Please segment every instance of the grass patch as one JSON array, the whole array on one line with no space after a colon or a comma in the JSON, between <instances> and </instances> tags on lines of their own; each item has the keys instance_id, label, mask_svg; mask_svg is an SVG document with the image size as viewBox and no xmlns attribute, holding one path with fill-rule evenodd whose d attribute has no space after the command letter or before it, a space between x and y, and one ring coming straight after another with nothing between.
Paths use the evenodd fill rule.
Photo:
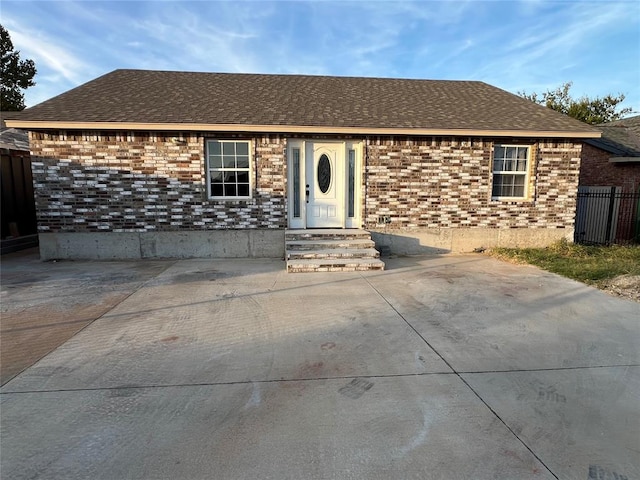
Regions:
<instances>
[{"instance_id":1,"label":"grass patch","mask_svg":"<svg viewBox=\"0 0 640 480\"><path fill-rule=\"evenodd\" d=\"M545 248L527 248L523 249L503 248L491 249L490 254L497 258L517 263L524 263L534 265L551 272L591 285L598 286L604 282L620 275L640 275L640 246L589 246L570 243L566 241L561 241Z\"/></svg>"}]
</instances>

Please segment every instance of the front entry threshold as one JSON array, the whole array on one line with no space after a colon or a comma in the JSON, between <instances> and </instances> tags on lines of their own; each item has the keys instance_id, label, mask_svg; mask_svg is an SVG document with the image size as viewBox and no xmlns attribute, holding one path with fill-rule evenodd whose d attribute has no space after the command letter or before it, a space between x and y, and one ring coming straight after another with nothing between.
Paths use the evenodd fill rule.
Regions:
<instances>
[{"instance_id":1,"label":"front entry threshold","mask_svg":"<svg viewBox=\"0 0 640 480\"><path fill-rule=\"evenodd\" d=\"M385 265L379 258L379 254L369 232L359 229L302 229L298 230L286 230L285 235L285 248L288 273L317 272L383 270Z\"/></svg>"}]
</instances>

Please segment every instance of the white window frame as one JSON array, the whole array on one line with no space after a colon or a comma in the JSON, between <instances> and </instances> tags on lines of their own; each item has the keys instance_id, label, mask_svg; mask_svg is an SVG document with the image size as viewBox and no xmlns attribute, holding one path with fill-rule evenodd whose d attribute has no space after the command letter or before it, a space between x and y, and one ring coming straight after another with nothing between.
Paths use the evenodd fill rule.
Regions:
<instances>
[{"instance_id":1,"label":"white window frame","mask_svg":"<svg viewBox=\"0 0 640 480\"><path fill-rule=\"evenodd\" d=\"M525 200L529 198L529 174L531 166L531 155L532 149L531 145L513 144L494 144L491 157L492 161L491 194L492 200ZM517 161L515 166L516 170L497 170L495 157L496 149L501 147L505 149L509 148L526 149L526 164L524 170L517 170ZM494 195L493 191L495 183L496 175L515 175L522 176L524 179L523 196L506 196ZM515 160L518 161L517 150ZM503 160L507 158L504 156Z\"/></svg>"},{"instance_id":2,"label":"white window frame","mask_svg":"<svg viewBox=\"0 0 640 480\"><path fill-rule=\"evenodd\" d=\"M252 147L252 141L243 139L225 139L207 138L205 141L205 168L208 198L214 200L247 200L252 198L253 184L252 168L253 164ZM248 195L214 195L212 185L212 172L247 172L249 181L248 184L249 188ZM234 144L243 143L247 145L248 166L245 168L236 166L232 168L225 167L223 162L221 167L211 167L210 157L214 155L210 151L211 145L218 142L221 146L221 150L224 154L224 144ZM237 162L238 155L234 149L234 156ZM237 178L235 183L237 188L238 183Z\"/></svg>"}]
</instances>

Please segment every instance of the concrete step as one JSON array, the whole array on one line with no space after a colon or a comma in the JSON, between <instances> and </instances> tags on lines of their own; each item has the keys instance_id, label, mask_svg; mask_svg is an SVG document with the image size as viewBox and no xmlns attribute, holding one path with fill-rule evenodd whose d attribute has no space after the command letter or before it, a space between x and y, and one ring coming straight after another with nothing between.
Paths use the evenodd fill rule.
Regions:
<instances>
[{"instance_id":1,"label":"concrete step","mask_svg":"<svg viewBox=\"0 0 640 480\"><path fill-rule=\"evenodd\" d=\"M370 259L379 258L380 254L375 248L337 248L313 250L309 249L304 249L300 250L287 248L287 260L302 259Z\"/></svg>"},{"instance_id":2,"label":"concrete step","mask_svg":"<svg viewBox=\"0 0 640 480\"><path fill-rule=\"evenodd\" d=\"M337 240L354 239L370 239L370 233L364 230L358 229L314 229L310 230L285 230L285 241L300 240L313 240L332 239Z\"/></svg>"},{"instance_id":3,"label":"concrete step","mask_svg":"<svg viewBox=\"0 0 640 480\"><path fill-rule=\"evenodd\" d=\"M366 249L375 247L375 241L368 239L323 239L299 240L289 240L285 242L285 248L288 250L310 250L333 249Z\"/></svg>"},{"instance_id":4,"label":"concrete step","mask_svg":"<svg viewBox=\"0 0 640 480\"><path fill-rule=\"evenodd\" d=\"M356 229L313 229L311 230L286 230L285 235L285 244L287 264L287 271L292 273L299 272L322 272L384 270L384 264L379 258L379 253L375 248L375 243L371 239L370 233L364 230Z\"/></svg>"},{"instance_id":5,"label":"concrete step","mask_svg":"<svg viewBox=\"0 0 640 480\"><path fill-rule=\"evenodd\" d=\"M287 261L287 272L292 273L318 272L361 271L384 270L384 263L378 259L298 259Z\"/></svg>"}]
</instances>

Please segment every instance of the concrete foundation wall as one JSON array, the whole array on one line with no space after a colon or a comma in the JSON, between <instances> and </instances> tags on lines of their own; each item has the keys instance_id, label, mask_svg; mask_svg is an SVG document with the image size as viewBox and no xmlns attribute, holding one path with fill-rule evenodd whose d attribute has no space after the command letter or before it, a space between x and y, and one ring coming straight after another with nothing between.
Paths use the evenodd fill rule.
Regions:
<instances>
[{"instance_id":1,"label":"concrete foundation wall","mask_svg":"<svg viewBox=\"0 0 640 480\"><path fill-rule=\"evenodd\" d=\"M41 260L64 259L94 259L99 260L157 258L284 258L284 230L273 230L253 229L251 230L228 230L181 232L134 232L78 233L64 232L39 234Z\"/></svg>"},{"instance_id":2,"label":"concrete foundation wall","mask_svg":"<svg viewBox=\"0 0 640 480\"><path fill-rule=\"evenodd\" d=\"M547 229L529 229L525 228L515 229L483 228L427 228L425 229L397 229L371 230L372 238L375 242L377 247L388 247L392 254L401 255L410 255L448 253L462 253L471 252L476 249L496 247L510 247L514 248L531 247L544 247L562 239L573 241L573 228Z\"/></svg>"}]
</instances>

